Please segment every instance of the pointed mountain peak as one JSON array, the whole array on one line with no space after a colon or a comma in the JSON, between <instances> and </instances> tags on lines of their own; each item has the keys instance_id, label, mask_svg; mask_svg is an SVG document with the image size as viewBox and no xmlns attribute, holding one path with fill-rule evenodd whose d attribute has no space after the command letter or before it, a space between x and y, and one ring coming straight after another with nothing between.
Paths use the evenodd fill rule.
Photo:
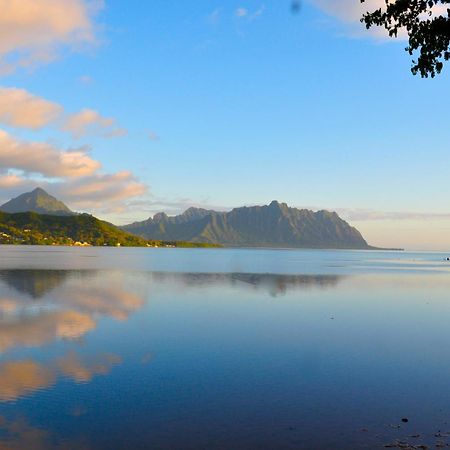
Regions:
<instances>
[{"instance_id":1,"label":"pointed mountain peak","mask_svg":"<svg viewBox=\"0 0 450 450\"><path fill-rule=\"evenodd\" d=\"M38 186L39 187L37 187L32 191L30 192L33 193L38 194L49 195L44 189Z\"/></svg>"},{"instance_id":2,"label":"pointed mountain peak","mask_svg":"<svg viewBox=\"0 0 450 450\"><path fill-rule=\"evenodd\" d=\"M56 215L70 215L74 214L65 204L49 194L43 189L37 186L33 191L19 195L18 197L12 199L0 207L1 211L9 213L34 212L41 214Z\"/></svg>"}]
</instances>

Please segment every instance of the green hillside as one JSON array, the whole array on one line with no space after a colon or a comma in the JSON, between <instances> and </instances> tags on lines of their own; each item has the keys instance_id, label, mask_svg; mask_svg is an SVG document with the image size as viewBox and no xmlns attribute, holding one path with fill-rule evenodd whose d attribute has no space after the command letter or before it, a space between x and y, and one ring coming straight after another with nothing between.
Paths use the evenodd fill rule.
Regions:
<instances>
[{"instance_id":1,"label":"green hillside","mask_svg":"<svg viewBox=\"0 0 450 450\"><path fill-rule=\"evenodd\" d=\"M86 214L67 216L42 215L32 212L11 214L0 212L0 244L25 245L77 245L110 246L141 247L154 246L191 247L204 247L210 245L202 245L186 242L178 242L159 240L148 240L131 234L122 230L111 224Z\"/></svg>"}]
</instances>

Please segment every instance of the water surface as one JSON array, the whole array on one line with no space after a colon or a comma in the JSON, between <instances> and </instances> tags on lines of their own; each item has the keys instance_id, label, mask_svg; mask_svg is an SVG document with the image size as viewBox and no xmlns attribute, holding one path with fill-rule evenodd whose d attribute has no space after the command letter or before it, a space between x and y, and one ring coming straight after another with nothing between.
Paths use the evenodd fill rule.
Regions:
<instances>
[{"instance_id":1,"label":"water surface","mask_svg":"<svg viewBox=\"0 0 450 450\"><path fill-rule=\"evenodd\" d=\"M441 253L261 250L146 249L0 247L0 448L15 449L337 449L382 448L386 445L412 446L450 444L450 361L447 356L450 339L450 266Z\"/></svg>"}]
</instances>

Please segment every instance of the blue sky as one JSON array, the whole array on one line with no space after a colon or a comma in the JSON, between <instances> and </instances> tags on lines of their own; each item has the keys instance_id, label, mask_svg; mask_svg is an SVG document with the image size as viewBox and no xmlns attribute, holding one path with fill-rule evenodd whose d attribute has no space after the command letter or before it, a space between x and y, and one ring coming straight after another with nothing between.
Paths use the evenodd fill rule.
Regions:
<instances>
[{"instance_id":1,"label":"blue sky","mask_svg":"<svg viewBox=\"0 0 450 450\"><path fill-rule=\"evenodd\" d=\"M439 78L424 80L410 74L410 60L402 41L388 41L381 33L366 32L355 19L360 0L344 0L338 5L332 0L305 1L300 14L292 15L288 0L244 1L225 1L106 0L103 5L97 2L96 13L86 12L87 21L72 25L89 28L89 38L50 36L53 55L45 61L33 47L33 64L15 67L2 76L1 87L20 89L65 109L60 119L46 122L41 127L20 126L5 119L0 125L9 138L29 143L44 142L62 151L77 149L102 166L79 177L64 178L27 167L6 158L0 162L4 176L15 176L14 182L0 183L3 200L39 182L77 209L86 210L119 223L143 219L161 210L176 214L191 205L228 209L236 206L268 203L275 198L292 206L333 209L359 228L372 244L422 249L450 249L449 175L450 163L448 143L449 66ZM95 129L75 129L71 118L86 108L115 123L92 119ZM0 56L18 53L14 41ZM89 4L82 0L62 0L82 8ZM92 193L96 201L90 201L86 193ZM119 196L114 189L130 193Z\"/></svg>"}]
</instances>

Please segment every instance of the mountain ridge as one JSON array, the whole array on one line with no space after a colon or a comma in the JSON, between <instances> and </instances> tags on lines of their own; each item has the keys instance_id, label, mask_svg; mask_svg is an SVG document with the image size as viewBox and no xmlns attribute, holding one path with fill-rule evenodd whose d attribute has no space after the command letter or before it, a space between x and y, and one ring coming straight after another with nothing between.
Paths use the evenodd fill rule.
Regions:
<instances>
[{"instance_id":1,"label":"mountain ridge","mask_svg":"<svg viewBox=\"0 0 450 450\"><path fill-rule=\"evenodd\" d=\"M82 235L83 226L98 228L96 243L106 242L111 245L110 237L116 233L102 228L107 225L145 240L205 246L289 248L344 249L377 249L368 244L359 231L344 220L335 212L323 210L316 211L294 208L275 200L268 205L239 207L227 212L216 211L202 208L190 207L181 214L174 216L169 216L163 212L158 213L146 220L119 227L98 220L94 225L86 220L87 215L74 213L65 204L38 187L32 191L22 194L0 206L0 212L13 215L26 213L37 214L48 219L38 219L31 216L34 227L39 229L37 241L54 237L54 230L47 234L42 220L48 225L53 224L50 217L85 217L84 221L74 222L69 228L76 227ZM29 242L28 237L22 236L20 230L13 230L18 242ZM144 244L127 237L124 244L140 245ZM16 218L8 216L1 217L14 227ZM61 243L62 235L54 242ZM108 235L108 239L99 238Z\"/></svg>"},{"instance_id":2,"label":"mountain ridge","mask_svg":"<svg viewBox=\"0 0 450 450\"><path fill-rule=\"evenodd\" d=\"M269 205L257 206L247 206L235 208L228 212L220 212L198 208L190 208L178 216L169 216L164 213L158 213L153 217L141 222L136 222L120 227L126 231L148 239L169 239L225 245L231 247L259 247L304 248L357 249L374 249L366 241L358 230L339 217L337 213L324 210L314 212L310 210L293 208L284 203L274 200Z\"/></svg>"}]
</instances>

